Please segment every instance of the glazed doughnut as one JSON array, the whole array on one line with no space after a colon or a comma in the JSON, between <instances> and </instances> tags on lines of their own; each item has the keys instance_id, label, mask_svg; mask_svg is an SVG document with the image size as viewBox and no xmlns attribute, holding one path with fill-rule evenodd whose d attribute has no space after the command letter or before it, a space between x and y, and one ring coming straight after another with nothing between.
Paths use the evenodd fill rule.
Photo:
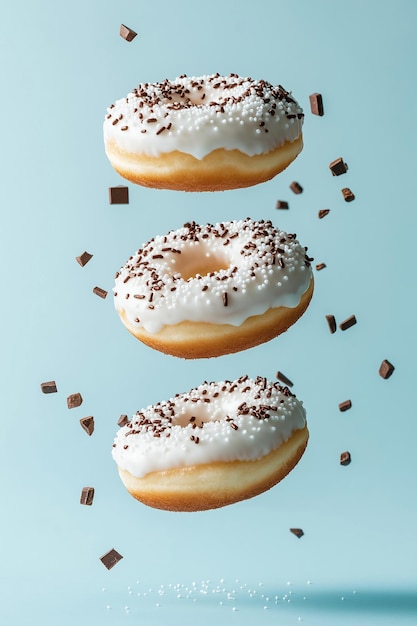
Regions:
<instances>
[{"instance_id":1,"label":"glazed doughnut","mask_svg":"<svg viewBox=\"0 0 417 626\"><path fill-rule=\"evenodd\" d=\"M183 358L207 358L240 351L267 341L285 331L303 314L313 294L313 276L310 264L312 260L293 235L279 230L269 221L248 219L201 226L193 222L167 234L153 238L133 255L116 275L114 294L115 307L126 328L142 342L164 353Z\"/></svg>"},{"instance_id":2,"label":"glazed doughnut","mask_svg":"<svg viewBox=\"0 0 417 626\"><path fill-rule=\"evenodd\" d=\"M212 191L247 187L269 180L288 166L303 149L302 134L303 112L290 93L280 85L275 87L266 81L240 77L234 73L226 77L215 75L196 77L180 76L173 81L165 80L159 83L142 83L124 98L117 101L108 108L104 124L105 151L114 169L125 178L142 186L188 191Z\"/></svg>"},{"instance_id":3,"label":"glazed doughnut","mask_svg":"<svg viewBox=\"0 0 417 626\"><path fill-rule=\"evenodd\" d=\"M174 511L197 511L222 507L257 495L269 489L285 477L299 461L307 445L308 435L305 411L301 402L285 387L259 376L255 380L244 376L234 381L204 383L187 393L178 394L173 398L137 412L128 423L119 430L114 441L112 452L121 479L127 489L135 498L152 507Z\"/></svg>"}]
</instances>

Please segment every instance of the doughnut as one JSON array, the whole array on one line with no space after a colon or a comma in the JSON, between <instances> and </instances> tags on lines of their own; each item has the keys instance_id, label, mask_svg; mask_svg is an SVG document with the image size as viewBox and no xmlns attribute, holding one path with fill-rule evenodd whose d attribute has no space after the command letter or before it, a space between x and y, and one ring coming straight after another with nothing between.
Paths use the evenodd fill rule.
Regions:
<instances>
[{"instance_id":1,"label":"doughnut","mask_svg":"<svg viewBox=\"0 0 417 626\"><path fill-rule=\"evenodd\" d=\"M172 81L167 79L158 83L142 83L124 98L117 101L108 108L103 127L105 150L112 166L121 175L132 182L148 187L188 191L214 191L247 187L269 180L288 166L302 150L302 128L304 113L292 95L280 85L274 86L266 81L239 77L236 73L224 77L217 74L195 77L181 76Z\"/></svg>"},{"instance_id":2,"label":"doughnut","mask_svg":"<svg viewBox=\"0 0 417 626\"><path fill-rule=\"evenodd\" d=\"M247 219L203 225L192 222L163 236L156 236L138 250L116 274L114 292L115 307L124 325L134 336L147 345L166 354L189 359L214 357L240 351L268 341L288 329L306 310L313 293L312 260L297 240L295 234L288 234L275 228L270 221Z\"/></svg>"},{"instance_id":3,"label":"doughnut","mask_svg":"<svg viewBox=\"0 0 417 626\"><path fill-rule=\"evenodd\" d=\"M178 394L173 398L137 412L117 433L113 444L112 455L123 483L131 495L148 506L173 511L198 511L217 508L253 497L269 489L285 477L297 464L304 452L309 436L303 404L285 387L260 376L252 380L246 375L234 381L206 382L186 393Z\"/></svg>"}]
</instances>

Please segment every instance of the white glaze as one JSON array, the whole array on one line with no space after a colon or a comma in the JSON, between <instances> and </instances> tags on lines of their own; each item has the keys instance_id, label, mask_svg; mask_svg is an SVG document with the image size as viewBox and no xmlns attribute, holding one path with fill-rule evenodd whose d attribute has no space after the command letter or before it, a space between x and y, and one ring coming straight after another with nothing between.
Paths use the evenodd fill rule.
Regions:
<instances>
[{"instance_id":1,"label":"white glaze","mask_svg":"<svg viewBox=\"0 0 417 626\"><path fill-rule=\"evenodd\" d=\"M290 93L265 81L255 81L250 78L240 78L235 75L224 77L217 75L194 77L181 76L172 81L152 84L142 83L125 98L118 100L107 109L108 113L104 122L104 143L113 142L124 152L157 156L177 150L201 159L215 149L222 148L229 150L236 149L250 156L266 153L288 142L292 142L300 136L302 130L303 116L302 110Z\"/></svg>"},{"instance_id":2,"label":"white glaze","mask_svg":"<svg viewBox=\"0 0 417 626\"><path fill-rule=\"evenodd\" d=\"M205 383L187 393L180 394L169 400L137 412L130 422L119 430L113 443L112 454L118 466L136 477L142 477L151 472L209 463L254 460L262 458L288 440L293 432L303 428L306 423L306 415L302 404L287 388L259 377L255 381L245 376L235 381L224 381L216 383Z\"/></svg>"},{"instance_id":3,"label":"white glaze","mask_svg":"<svg viewBox=\"0 0 417 626\"><path fill-rule=\"evenodd\" d=\"M119 313L124 313L131 326L143 327L148 333L156 333L166 325L174 325L184 321L215 323L239 326L249 317L263 314L270 308L281 307L295 308L310 284L312 272L305 250L294 237L277 229L268 221L254 221L248 219L202 226L194 224L187 225L164 236L157 236L131 257L116 276L114 291L115 306Z\"/></svg>"}]
</instances>

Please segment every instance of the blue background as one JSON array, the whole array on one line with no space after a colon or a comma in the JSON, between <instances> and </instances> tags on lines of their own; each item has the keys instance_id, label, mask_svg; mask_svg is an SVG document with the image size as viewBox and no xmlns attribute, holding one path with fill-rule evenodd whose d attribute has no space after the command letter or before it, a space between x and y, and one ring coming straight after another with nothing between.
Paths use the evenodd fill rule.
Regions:
<instances>
[{"instance_id":1,"label":"blue background","mask_svg":"<svg viewBox=\"0 0 417 626\"><path fill-rule=\"evenodd\" d=\"M416 134L416 1L265 1L261 3L212 0L204 5L191 0L129 1L16 2L3 7L0 33L2 51L1 218L2 312L1 341L2 367L0 621L12 625L156 623L260 623L317 624L348 623L362 614L363 623L416 623L417 546L415 373L416 259L415 156ZM191 363L158 353L137 342L122 326L112 306L113 274L142 243L187 221L214 222L248 217L269 219L298 238L324 270L316 273L316 292L307 313L286 334L248 352ZM129 496L120 482L110 452L118 418L209 380L233 379L245 373L273 378L278 368L290 378L309 415L310 443L302 461L280 485L259 497L220 510L193 514L178 514L148 509ZM262 78L291 90L305 110L304 150L290 168L270 182L244 190L197 194L130 187L130 205L108 205L108 187L125 183L109 165L103 150L102 123L108 105L141 82L153 82L185 73L198 76L215 72ZM324 316L331 313L339 322L355 313L358 325L330 335ZM98 558L114 546L125 558L109 572ZM325 117L311 115L308 96L317 91L324 95ZM347 175L332 178L327 164L341 155L350 166ZM97 490L92 508L79 505L80 490L89 484ZM397 368L389 381L378 376L378 367L385 357ZM94 414L96 429L90 438L81 430L78 419ZM82 406L68 411L65 397L79 391L84 398ZM121 22L139 33L130 44L118 36ZM39 383L55 379L59 393L42 395ZM345 204L339 189L348 186L357 196L354 202ZM83 269L74 259L85 250L95 255ZM352 452L352 465L341 467L338 456L345 450ZM106 301L91 293L96 284L110 292ZM288 188L295 179L305 190L297 197ZM277 198L289 201L290 211L276 211ZM338 404L350 398L352 410L339 413ZM288 531L293 525L305 529L300 540ZM322 221L316 215L322 207L332 210Z\"/></svg>"}]
</instances>

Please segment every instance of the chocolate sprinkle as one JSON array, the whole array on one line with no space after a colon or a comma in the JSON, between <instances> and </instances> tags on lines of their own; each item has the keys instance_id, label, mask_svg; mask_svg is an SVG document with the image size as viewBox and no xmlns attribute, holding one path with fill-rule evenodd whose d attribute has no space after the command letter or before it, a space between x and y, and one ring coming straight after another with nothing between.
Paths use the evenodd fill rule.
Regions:
<instances>
[{"instance_id":1,"label":"chocolate sprinkle","mask_svg":"<svg viewBox=\"0 0 417 626\"><path fill-rule=\"evenodd\" d=\"M108 293L107 291L97 286L93 288L93 293L104 299L107 297Z\"/></svg>"},{"instance_id":2,"label":"chocolate sprinkle","mask_svg":"<svg viewBox=\"0 0 417 626\"><path fill-rule=\"evenodd\" d=\"M276 209L282 209L287 210L289 209L289 205L288 202L280 200L278 200L276 204Z\"/></svg>"},{"instance_id":3,"label":"chocolate sprinkle","mask_svg":"<svg viewBox=\"0 0 417 626\"><path fill-rule=\"evenodd\" d=\"M57 391L56 381L50 381L48 382L44 382L40 385L42 393L47 394L52 393L56 393Z\"/></svg>"},{"instance_id":4,"label":"chocolate sprinkle","mask_svg":"<svg viewBox=\"0 0 417 626\"><path fill-rule=\"evenodd\" d=\"M326 264L324 263L320 263L315 266L315 267L317 271L319 271L325 268L326 268Z\"/></svg>"},{"instance_id":5,"label":"chocolate sprinkle","mask_svg":"<svg viewBox=\"0 0 417 626\"><path fill-rule=\"evenodd\" d=\"M319 93L314 93L309 96L309 98L311 111L314 115L323 116L324 114L323 102L322 95Z\"/></svg>"},{"instance_id":6,"label":"chocolate sprinkle","mask_svg":"<svg viewBox=\"0 0 417 626\"><path fill-rule=\"evenodd\" d=\"M89 416L81 419L80 420L80 424L84 431L90 436L91 436L94 431L94 418L93 416Z\"/></svg>"},{"instance_id":7,"label":"chocolate sprinkle","mask_svg":"<svg viewBox=\"0 0 417 626\"><path fill-rule=\"evenodd\" d=\"M128 27L123 24L121 24L119 33L121 37L127 41L127 42L131 42L137 35L137 33Z\"/></svg>"},{"instance_id":8,"label":"chocolate sprinkle","mask_svg":"<svg viewBox=\"0 0 417 626\"><path fill-rule=\"evenodd\" d=\"M357 319L356 319L355 315L353 315L351 316L339 324L339 328L343 331L347 330L348 329L357 323Z\"/></svg>"},{"instance_id":9,"label":"chocolate sprinkle","mask_svg":"<svg viewBox=\"0 0 417 626\"><path fill-rule=\"evenodd\" d=\"M300 528L290 528L290 532L294 534L297 538L301 538L304 534L304 531Z\"/></svg>"},{"instance_id":10,"label":"chocolate sprinkle","mask_svg":"<svg viewBox=\"0 0 417 626\"><path fill-rule=\"evenodd\" d=\"M94 496L95 491L93 487L84 487L82 490L80 498L80 504L87 505L91 506L93 502Z\"/></svg>"},{"instance_id":11,"label":"chocolate sprinkle","mask_svg":"<svg viewBox=\"0 0 417 626\"><path fill-rule=\"evenodd\" d=\"M76 257L76 261L83 267L87 264L92 257L93 255L85 251L80 255Z\"/></svg>"},{"instance_id":12,"label":"chocolate sprinkle","mask_svg":"<svg viewBox=\"0 0 417 626\"><path fill-rule=\"evenodd\" d=\"M350 452L346 451L340 454L340 464L346 466L350 464L351 462L351 456Z\"/></svg>"},{"instance_id":13,"label":"chocolate sprinkle","mask_svg":"<svg viewBox=\"0 0 417 626\"><path fill-rule=\"evenodd\" d=\"M391 376L394 371L395 367L386 359L382 361L382 362L379 369L379 374L383 379L387 379Z\"/></svg>"},{"instance_id":14,"label":"chocolate sprinkle","mask_svg":"<svg viewBox=\"0 0 417 626\"><path fill-rule=\"evenodd\" d=\"M351 400L346 400L339 404L339 410L342 412L344 412L348 410L352 407L352 403Z\"/></svg>"},{"instance_id":15,"label":"chocolate sprinkle","mask_svg":"<svg viewBox=\"0 0 417 626\"><path fill-rule=\"evenodd\" d=\"M302 193L303 192L303 188L302 187L298 182L294 181L290 184L290 189L297 195Z\"/></svg>"},{"instance_id":16,"label":"chocolate sprinkle","mask_svg":"<svg viewBox=\"0 0 417 626\"><path fill-rule=\"evenodd\" d=\"M341 191L342 194L344 199L346 202L350 202L354 200L355 198L355 196L352 191L348 188L343 188Z\"/></svg>"},{"instance_id":17,"label":"chocolate sprinkle","mask_svg":"<svg viewBox=\"0 0 417 626\"><path fill-rule=\"evenodd\" d=\"M76 394L72 394L67 397L67 403L68 409L70 409L78 407L82 404L83 399L80 393L74 393Z\"/></svg>"},{"instance_id":18,"label":"chocolate sprinkle","mask_svg":"<svg viewBox=\"0 0 417 626\"><path fill-rule=\"evenodd\" d=\"M338 176L346 173L348 169L348 165L344 162L342 157L339 157L339 158L333 161L329 164L329 168L331 171L333 176Z\"/></svg>"},{"instance_id":19,"label":"chocolate sprinkle","mask_svg":"<svg viewBox=\"0 0 417 626\"><path fill-rule=\"evenodd\" d=\"M125 426L129 421L128 416L124 414L121 414L117 422L117 425L121 427Z\"/></svg>"},{"instance_id":20,"label":"chocolate sprinkle","mask_svg":"<svg viewBox=\"0 0 417 626\"><path fill-rule=\"evenodd\" d=\"M331 334L335 333L337 329L336 322L334 315L326 315L326 320L328 324Z\"/></svg>"},{"instance_id":21,"label":"chocolate sprinkle","mask_svg":"<svg viewBox=\"0 0 417 626\"><path fill-rule=\"evenodd\" d=\"M283 383L289 387L291 387L293 386L293 382L285 376L282 372L278 371L277 370L276 377L279 381Z\"/></svg>"},{"instance_id":22,"label":"chocolate sprinkle","mask_svg":"<svg viewBox=\"0 0 417 626\"><path fill-rule=\"evenodd\" d=\"M115 549L111 549L111 550L104 554L100 559L104 566L109 570L117 564L117 563L124 557L118 553Z\"/></svg>"},{"instance_id":23,"label":"chocolate sprinkle","mask_svg":"<svg viewBox=\"0 0 417 626\"><path fill-rule=\"evenodd\" d=\"M123 185L118 186L109 188L109 202L111 205L116 204L129 204L129 191L128 187Z\"/></svg>"},{"instance_id":24,"label":"chocolate sprinkle","mask_svg":"<svg viewBox=\"0 0 417 626\"><path fill-rule=\"evenodd\" d=\"M318 211L318 218L321 219L328 215L330 211L330 209L322 209Z\"/></svg>"}]
</instances>

